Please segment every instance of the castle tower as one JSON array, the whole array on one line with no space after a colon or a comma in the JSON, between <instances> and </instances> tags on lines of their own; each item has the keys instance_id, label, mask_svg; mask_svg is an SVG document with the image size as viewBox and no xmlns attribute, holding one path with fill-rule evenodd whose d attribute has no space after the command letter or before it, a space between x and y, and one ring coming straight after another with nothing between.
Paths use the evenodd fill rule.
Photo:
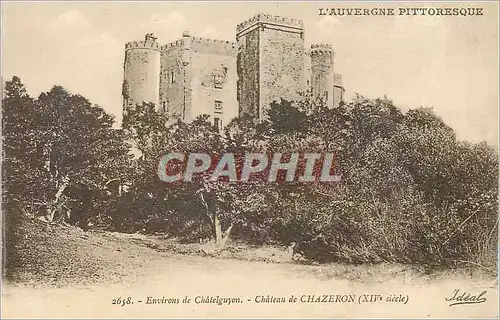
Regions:
<instances>
[{"instance_id":1,"label":"castle tower","mask_svg":"<svg viewBox=\"0 0 500 320\"><path fill-rule=\"evenodd\" d=\"M340 74L334 74L333 98L333 104L334 108L339 106L340 102L344 100L344 97L345 89L343 85L342 75Z\"/></svg>"},{"instance_id":2,"label":"castle tower","mask_svg":"<svg viewBox=\"0 0 500 320\"><path fill-rule=\"evenodd\" d=\"M123 111L125 116L128 109L144 102L151 102L158 106L159 90L160 64L160 48L153 34L147 34L144 41L138 41L130 42L125 45L124 78L122 94L123 98Z\"/></svg>"},{"instance_id":3,"label":"castle tower","mask_svg":"<svg viewBox=\"0 0 500 320\"><path fill-rule=\"evenodd\" d=\"M331 45L324 44L311 45L310 59L311 57L311 87L313 99L320 99L328 108L332 108L334 104L334 69L333 58L334 54Z\"/></svg>"},{"instance_id":4,"label":"castle tower","mask_svg":"<svg viewBox=\"0 0 500 320\"><path fill-rule=\"evenodd\" d=\"M211 115L211 120L220 130L238 115L236 92L237 75L236 66L237 47L235 42L197 37L184 32L182 38L161 47L160 98L160 111L168 114L170 119L180 119L188 122L193 120L197 115L206 114Z\"/></svg>"},{"instance_id":5,"label":"castle tower","mask_svg":"<svg viewBox=\"0 0 500 320\"><path fill-rule=\"evenodd\" d=\"M266 112L274 100L279 102L282 98L288 100L296 100L304 89L304 26L301 20L263 14L259 14L239 24L236 29L236 38L238 46L237 64L238 68L238 93L239 115L248 114L260 121L266 118Z\"/></svg>"}]
</instances>

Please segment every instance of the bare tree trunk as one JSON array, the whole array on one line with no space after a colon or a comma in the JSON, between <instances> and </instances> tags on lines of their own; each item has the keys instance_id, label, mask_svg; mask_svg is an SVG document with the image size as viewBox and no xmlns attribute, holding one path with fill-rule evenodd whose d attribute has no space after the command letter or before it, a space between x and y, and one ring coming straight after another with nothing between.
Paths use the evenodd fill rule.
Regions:
<instances>
[{"instance_id":1,"label":"bare tree trunk","mask_svg":"<svg viewBox=\"0 0 500 320\"><path fill-rule=\"evenodd\" d=\"M53 222L55 213L57 209L59 201L63 193L69 184L69 179L64 177L62 183L59 187L57 192L56 193L54 201L49 205L47 215L49 222Z\"/></svg>"},{"instance_id":2,"label":"bare tree trunk","mask_svg":"<svg viewBox=\"0 0 500 320\"><path fill-rule=\"evenodd\" d=\"M217 244L221 242L223 236L222 233L222 229L219 217L218 217L217 213L214 212L213 215L213 227L212 225L214 235L215 243Z\"/></svg>"},{"instance_id":3,"label":"bare tree trunk","mask_svg":"<svg viewBox=\"0 0 500 320\"><path fill-rule=\"evenodd\" d=\"M213 235L215 238L215 235L213 231L214 230L213 228L214 222L213 217L210 213L210 211L207 203L204 197L203 193L203 189L201 189L196 193L198 193L202 204L205 210L205 213L208 218L210 222L210 226L212 230Z\"/></svg>"},{"instance_id":4,"label":"bare tree trunk","mask_svg":"<svg viewBox=\"0 0 500 320\"><path fill-rule=\"evenodd\" d=\"M203 189L198 191L200 198L201 202L205 209L205 213L208 217L210 221L210 224L214 241L214 247L209 250L204 250L205 253L211 252L212 253L216 252L224 247L229 237L232 228L234 227L232 223L225 232L222 232L222 228L219 216L217 210L213 210L210 214L210 209L203 195Z\"/></svg>"},{"instance_id":5,"label":"bare tree trunk","mask_svg":"<svg viewBox=\"0 0 500 320\"><path fill-rule=\"evenodd\" d=\"M235 224L231 224L228 228L224 233L221 239L217 244L217 246L219 250L223 249L225 245L229 238L230 234L231 231L234 225Z\"/></svg>"}]
</instances>

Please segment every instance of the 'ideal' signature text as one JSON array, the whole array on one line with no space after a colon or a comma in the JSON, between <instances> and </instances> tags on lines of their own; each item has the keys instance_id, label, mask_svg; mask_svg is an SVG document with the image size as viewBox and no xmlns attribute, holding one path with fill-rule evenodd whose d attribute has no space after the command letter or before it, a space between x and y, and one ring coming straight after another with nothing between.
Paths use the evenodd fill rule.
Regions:
<instances>
[{"instance_id":1,"label":"'ideal' signature text","mask_svg":"<svg viewBox=\"0 0 500 320\"><path fill-rule=\"evenodd\" d=\"M454 289L452 297L448 298L445 298L445 300L451 302L450 306L465 304L475 304L484 303L486 300L485 294L486 296L487 291L485 290L478 294L473 294L463 291L459 289Z\"/></svg>"}]
</instances>

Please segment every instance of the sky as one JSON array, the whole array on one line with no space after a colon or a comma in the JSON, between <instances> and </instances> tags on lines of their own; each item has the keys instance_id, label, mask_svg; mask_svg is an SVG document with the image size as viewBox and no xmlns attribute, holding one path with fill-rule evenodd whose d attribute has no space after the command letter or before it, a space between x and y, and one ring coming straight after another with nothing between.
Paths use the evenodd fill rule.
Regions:
<instances>
[{"instance_id":1,"label":"sky","mask_svg":"<svg viewBox=\"0 0 500 320\"><path fill-rule=\"evenodd\" d=\"M162 45L180 38L183 30L189 30L192 35L234 41L236 25L258 13L277 15L304 20L306 47L315 42L332 44L335 53L335 72L342 74L348 100L358 93L369 98L387 97L404 110L421 107L430 107L456 130L459 139L473 141L485 141L498 148L498 3L444 3L448 7L483 7L483 16L318 16L320 8L362 7L375 8L415 7L416 3L323 3L319 2L297 3L179 2L175 3L161 2L3 2L2 7L2 75L5 81L18 75L34 98L54 85L61 85L71 92L81 94L115 116L118 124L121 120L122 105L121 90L123 78L124 46L127 41L143 40L145 33L154 32Z\"/></svg>"}]
</instances>

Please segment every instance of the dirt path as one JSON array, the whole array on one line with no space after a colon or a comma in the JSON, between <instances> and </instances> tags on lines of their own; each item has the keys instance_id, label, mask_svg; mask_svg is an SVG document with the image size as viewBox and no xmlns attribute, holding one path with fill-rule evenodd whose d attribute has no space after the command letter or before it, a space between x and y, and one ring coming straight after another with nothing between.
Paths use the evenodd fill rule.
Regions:
<instances>
[{"instance_id":1,"label":"dirt path","mask_svg":"<svg viewBox=\"0 0 500 320\"><path fill-rule=\"evenodd\" d=\"M134 241L109 234L80 233L76 239L72 231L61 228L54 232L63 234L74 243L61 242L55 245L62 247L56 263L85 264L94 274L82 274L88 281L78 277L81 266L75 265L70 273L49 271L53 279L40 286L40 279L32 281L31 285L9 284L3 287L3 317L34 317L38 318L87 317L141 318L236 317L240 318L263 317L307 317L311 318L354 317L447 317L451 318L478 317L498 317L498 291L494 279L463 276L456 273L447 277L442 275L438 278L419 275L396 266L391 271L391 266L368 266L348 269L344 266L306 266L291 264L279 264L198 257L157 251L144 246L138 239ZM472 305L459 305L450 307L445 298L452 296L455 288L475 294L486 290L484 303ZM201 297L232 297L232 304L198 303ZM382 295L383 301L359 304L363 294ZM134 303L123 306L113 305L111 300L119 298L126 300L129 296ZM387 298L401 295L410 299L406 304L399 302L386 302ZM51 248L45 244L44 250L38 249L38 256L32 253L33 257L41 260ZM325 294L328 302L306 302L310 294L323 300ZM260 301L274 298L285 298L286 303L264 303ZM55 267L54 261L48 264L38 260L42 268ZM148 304L148 296L150 302L154 299L165 299L163 304ZM22 275L26 279L37 279L32 275L35 269ZM345 278L335 272L335 268L346 271ZM288 302L291 294L298 298L297 302ZM191 298L191 303L182 303L185 297Z\"/></svg>"}]
</instances>

